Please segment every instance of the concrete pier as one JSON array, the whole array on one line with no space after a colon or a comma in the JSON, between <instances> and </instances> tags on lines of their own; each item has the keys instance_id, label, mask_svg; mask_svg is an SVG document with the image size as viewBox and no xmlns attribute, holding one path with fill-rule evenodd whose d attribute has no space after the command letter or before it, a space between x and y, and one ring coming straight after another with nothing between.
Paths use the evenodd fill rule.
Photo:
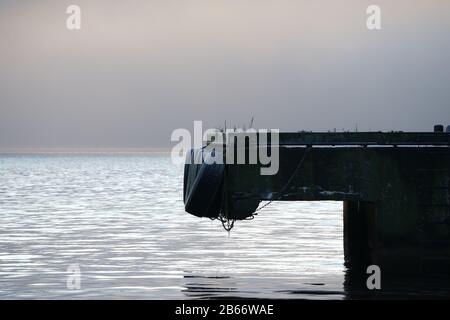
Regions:
<instances>
[{"instance_id":1,"label":"concrete pier","mask_svg":"<svg viewBox=\"0 0 450 320\"><path fill-rule=\"evenodd\" d=\"M364 268L372 264L378 264L385 273L450 273L450 133L405 133L401 132L383 133L379 132L359 133L302 133L281 133L278 146L280 164L278 173L274 175L260 175L260 164L226 164L223 186L223 202L225 207L241 202L269 200L290 201L338 200L343 202L344 236L344 247L346 263L350 268ZM292 179L287 188L283 190L287 180ZM248 144L245 148L258 148Z\"/></svg>"}]
</instances>

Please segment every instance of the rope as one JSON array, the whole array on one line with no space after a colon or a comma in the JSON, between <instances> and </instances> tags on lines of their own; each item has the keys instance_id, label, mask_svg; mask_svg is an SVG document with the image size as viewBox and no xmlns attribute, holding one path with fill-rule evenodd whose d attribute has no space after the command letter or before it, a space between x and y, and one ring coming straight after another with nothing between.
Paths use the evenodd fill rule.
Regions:
<instances>
[{"instance_id":1,"label":"rope","mask_svg":"<svg viewBox=\"0 0 450 320\"><path fill-rule=\"evenodd\" d=\"M220 220L224 229L229 233L234 226L235 219L229 219L225 217L219 216L219 220Z\"/></svg>"},{"instance_id":2,"label":"rope","mask_svg":"<svg viewBox=\"0 0 450 320\"><path fill-rule=\"evenodd\" d=\"M271 200L262 206L256 209L254 213L249 217L244 220L250 220L254 219L254 215L257 215L257 211L258 212L269 205L274 201L279 200L284 194L286 190L289 186L295 176L296 176L308 154L312 148L311 147L307 147L301 159L297 165L293 172L285 184L281 189L278 194L276 198ZM224 229L229 233L234 226L235 219L228 219L228 217L220 214L218 218L211 218L211 220L220 220Z\"/></svg>"},{"instance_id":3,"label":"rope","mask_svg":"<svg viewBox=\"0 0 450 320\"><path fill-rule=\"evenodd\" d=\"M303 156L295 169L286 183L281 189L277 198L271 200L259 208L258 207L255 211L255 213L258 212L269 205L274 201L276 201L280 199L283 195L289 185L294 177L296 176L304 161L307 155L311 149L311 147L307 147L305 151Z\"/></svg>"}]
</instances>

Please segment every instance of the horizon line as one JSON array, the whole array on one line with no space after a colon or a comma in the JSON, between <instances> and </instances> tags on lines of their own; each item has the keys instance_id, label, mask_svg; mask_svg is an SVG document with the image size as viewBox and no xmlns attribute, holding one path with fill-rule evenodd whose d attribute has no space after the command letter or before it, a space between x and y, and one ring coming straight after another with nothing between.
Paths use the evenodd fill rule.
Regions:
<instances>
[{"instance_id":1,"label":"horizon line","mask_svg":"<svg viewBox=\"0 0 450 320\"><path fill-rule=\"evenodd\" d=\"M75 147L54 147L50 148L46 147L16 147L14 148L0 148L0 155L27 154L170 154L171 148L154 147L130 148L119 148L115 147L101 148L89 147L91 148L81 147L83 148Z\"/></svg>"}]
</instances>

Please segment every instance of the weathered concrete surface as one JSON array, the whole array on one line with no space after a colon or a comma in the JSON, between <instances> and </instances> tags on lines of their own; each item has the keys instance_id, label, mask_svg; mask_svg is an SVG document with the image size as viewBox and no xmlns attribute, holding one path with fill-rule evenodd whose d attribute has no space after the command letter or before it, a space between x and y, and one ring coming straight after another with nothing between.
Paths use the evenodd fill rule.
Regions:
<instances>
[{"instance_id":1,"label":"weathered concrete surface","mask_svg":"<svg viewBox=\"0 0 450 320\"><path fill-rule=\"evenodd\" d=\"M225 196L232 201L251 198L262 200L335 200L344 201L344 221L345 253L347 262L353 267L363 267L369 264L379 264L384 272L410 272L417 273L440 272L450 273L450 173L450 147L311 147L284 147L280 138L280 170L275 176L260 176L260 165L246 165L228 164L225 171ZM280 194L303 157L304 160L288 187Z\"/></svg>"}]
</instances>

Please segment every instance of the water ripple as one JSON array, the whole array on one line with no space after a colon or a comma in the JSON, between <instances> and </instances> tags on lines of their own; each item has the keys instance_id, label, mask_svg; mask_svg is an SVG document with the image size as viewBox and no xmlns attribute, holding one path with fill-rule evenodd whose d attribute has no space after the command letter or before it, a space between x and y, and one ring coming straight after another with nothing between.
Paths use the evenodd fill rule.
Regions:
<instances>
[{"instance_id":1,"label":"water ripple","mask_svg":"<svg viewBox=\"0 0 450 320\"><path fill-rule=\"evenodd\" d=\"M344 277L342 238L342 204L337 202L308 202L274 203L262 210L253 221L238 222L229 236L221 227L220 223L191 216L184 212L182 200L182 166L173 165L168 157L162 156L0 156L0 298L97 299L133 298L140 299L231 297L258 297L307 298L341 297ZM69 290L66 286L69 265L78 265L81 271L81 289ZM315 283L323 283L319 290Z\"/></svg>"}]
</instances>

